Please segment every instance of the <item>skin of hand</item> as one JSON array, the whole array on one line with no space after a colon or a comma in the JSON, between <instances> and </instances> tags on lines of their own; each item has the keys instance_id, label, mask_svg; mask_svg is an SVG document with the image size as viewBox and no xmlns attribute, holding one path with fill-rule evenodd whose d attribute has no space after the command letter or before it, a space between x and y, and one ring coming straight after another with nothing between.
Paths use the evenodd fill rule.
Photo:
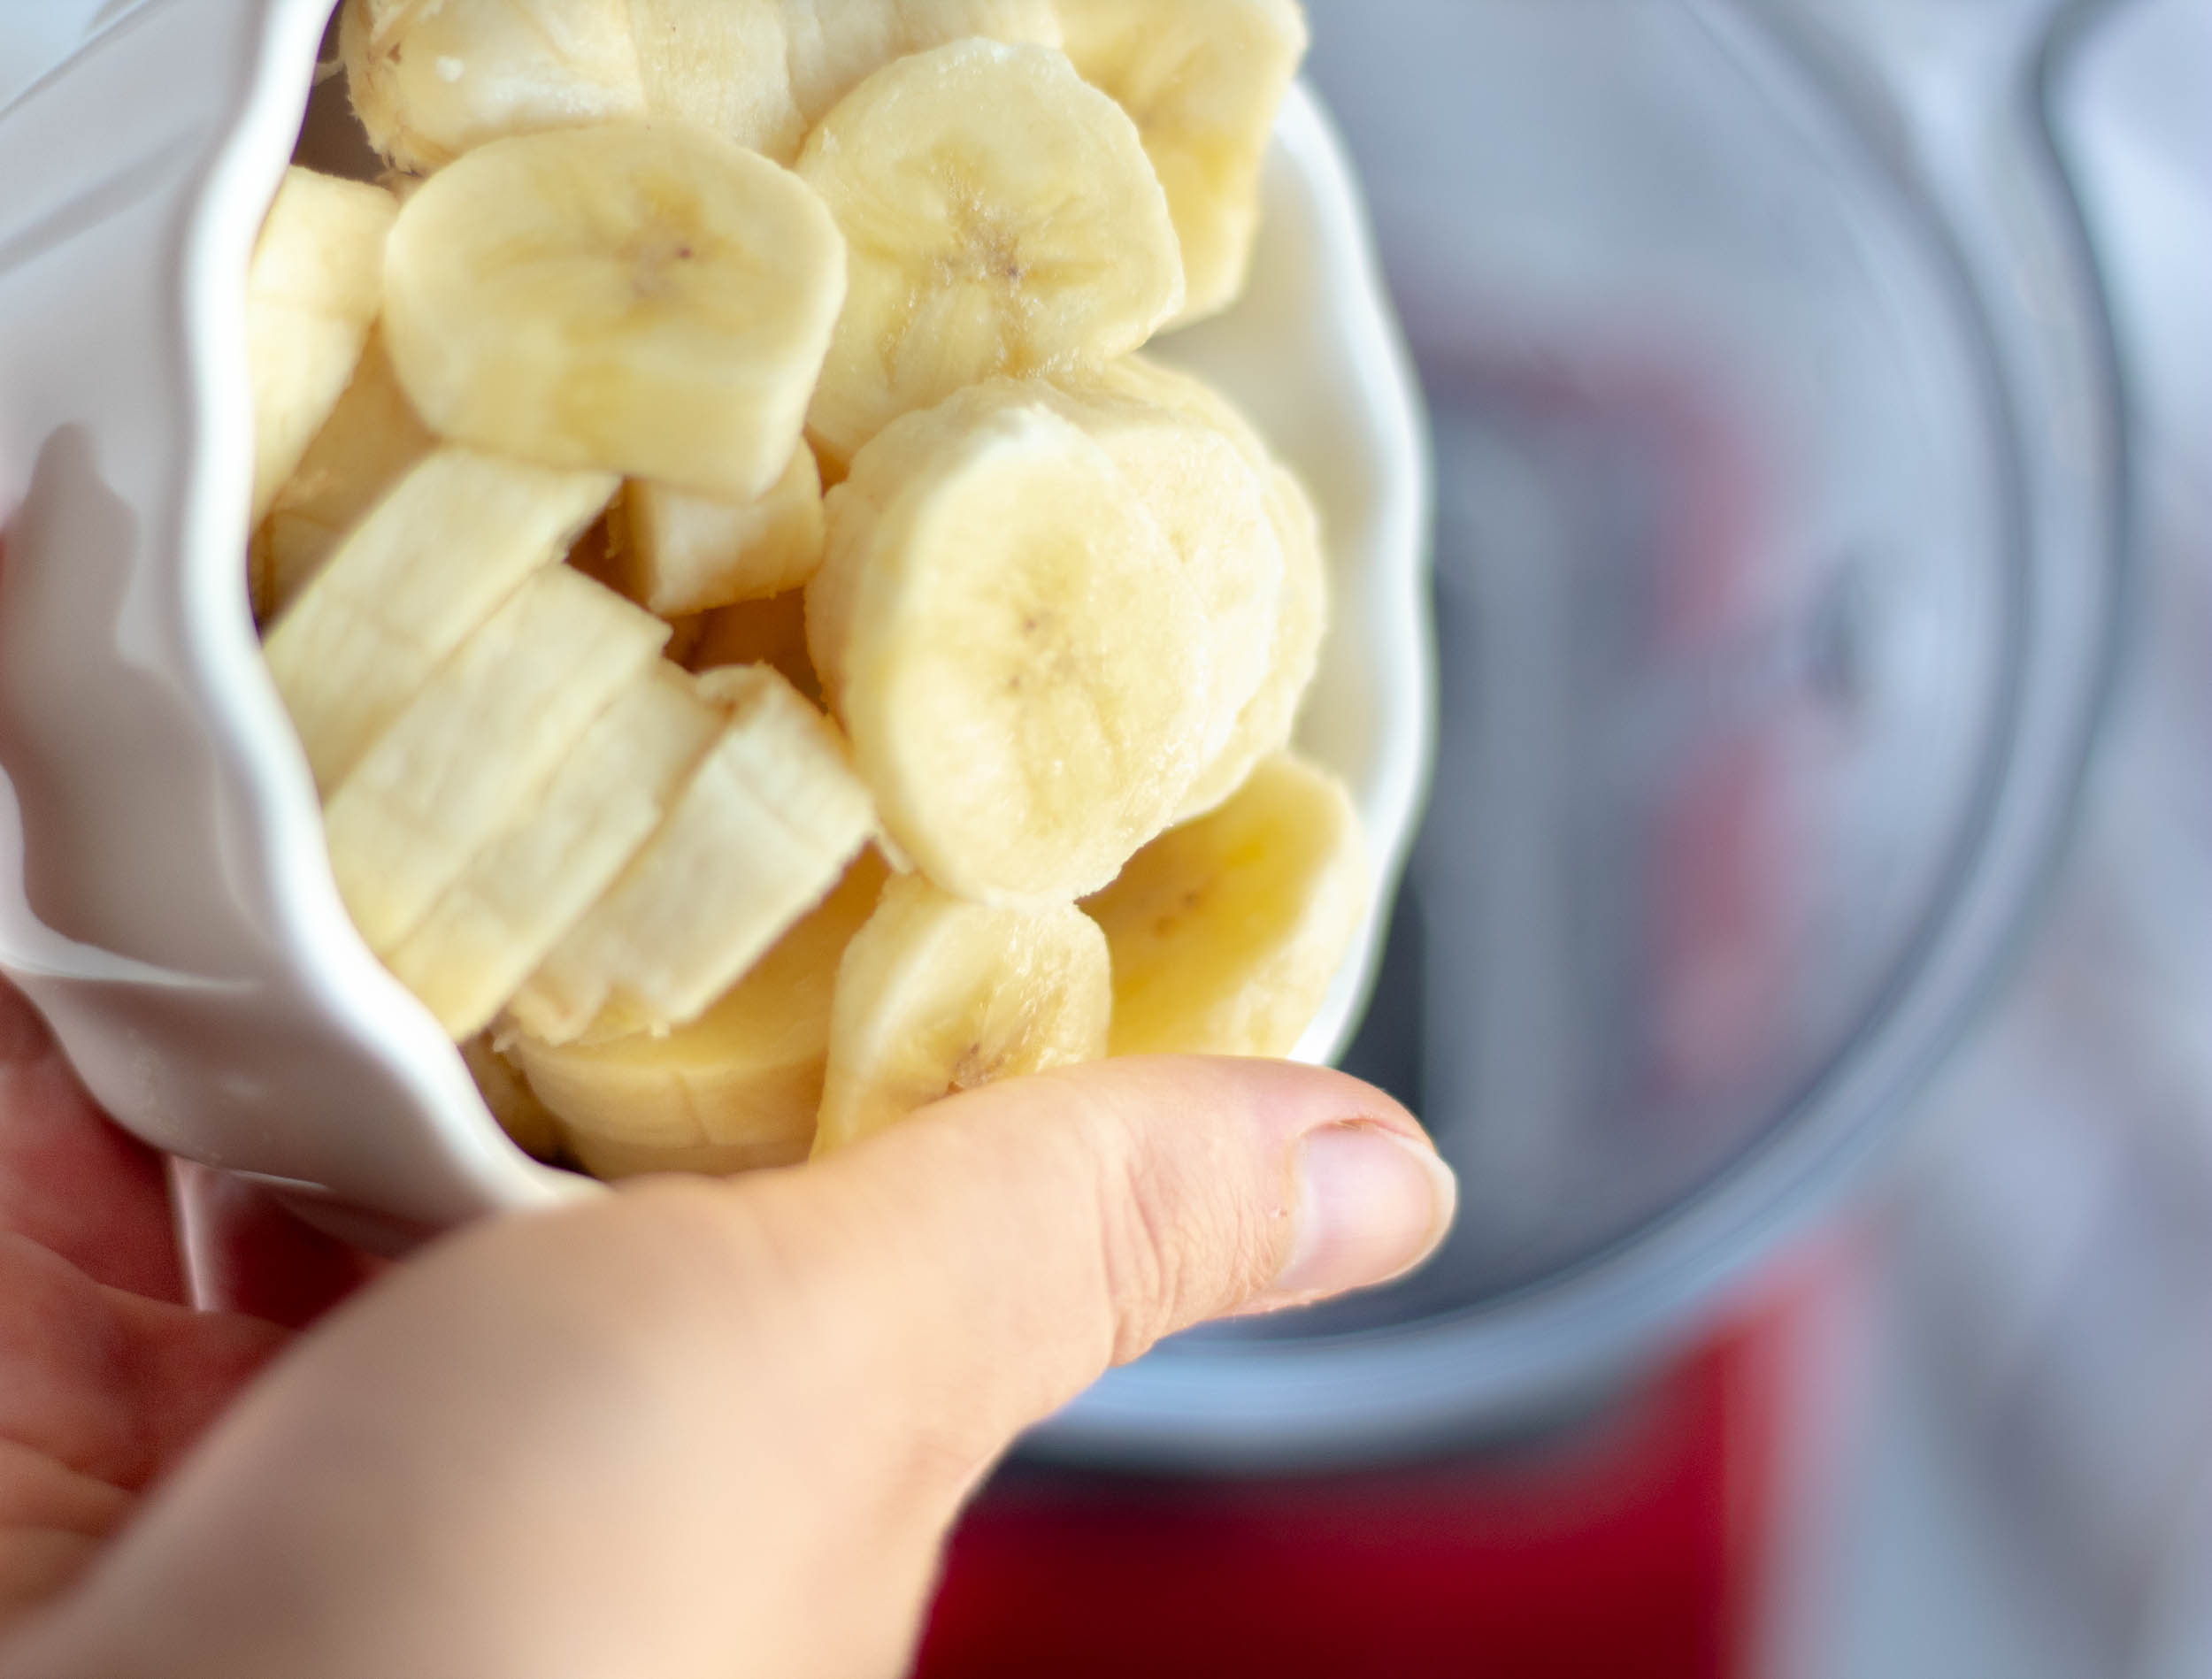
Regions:
<instances>
[{"instance_id":1,"label":"skin of hand","mask_svg":"<svg viewBox=\"0 0 2212 1679\"><path fill-rule=\"evenodd\" d=\"M910 1657L947 1532L979 1480L1019 1432L1166 1334L1215 1315L1277 1309L1402 1275L1435 1249L1453 1215L1454 1182L1410 1117L1382 1094L1339 1074L1266 1062L1158 1060L1109 1063L961 1094L862 1146L807 1167L726 1182L651 1180L572 1208L486 1222L380 1273L239 1192L223 1216L227 1312L187 1307L163 1164L97 1115L21 998L0 985L0 1679L841 1679L898 1674Z\"/></svg>"}]
</instances>

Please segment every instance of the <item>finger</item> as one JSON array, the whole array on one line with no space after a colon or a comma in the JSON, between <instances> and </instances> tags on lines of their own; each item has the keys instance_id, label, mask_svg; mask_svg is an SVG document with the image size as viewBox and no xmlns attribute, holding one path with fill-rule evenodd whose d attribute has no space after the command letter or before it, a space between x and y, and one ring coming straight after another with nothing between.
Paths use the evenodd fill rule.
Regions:
<instances>
[{"instance_id":1,"label":"finger","mask_svg":"<svg viewBox=\"0 0 2212 1679\"><path fill-rule=\"evenodd\" d=\"M967 1094L822 1166L721 1184L659 1183L591 1207L482 1230L403 1271L340 1314L243 1403L11 1672L10 1679L455 1671L487 1679L560 1671L788 1678L894 1671L914 1630L943 1532L975 1478L1018 1430L1054 1409L1108 1365L1202 1317L1385 1281L1432 1250L1450 1216L1452 1182L1402 1108L1340 1075L1252 1062L1150 1062L1104 1066Z\"/></svg>"},{"instance_id":2,"label":"finger","mask_svg":"<svg viewBox=\"0 0 2212 1679\"><path fill-rule=\"evenodd\" d=\"M181 1301L182 1285L162 1163L157 1154L123 1133L95 1107L30 1005L17 990L0 979L0 1230L16 1234L62 1257L98 1283L169 1302Z\"/></svg>"},{"instance_id":3,"label":"finger","mask_svg":"<svg viewBox=\"0 0 2212 1679\"><path fill-rule=\"evenodd\" d=\"M190 1162L171 1162L171 1183L190 1299L204 1310L241 1314L294 1329L307 1327L382 1270L383 1262L308 1227L265 1190L230 1175Z\"/></svg>"}]
</instances>

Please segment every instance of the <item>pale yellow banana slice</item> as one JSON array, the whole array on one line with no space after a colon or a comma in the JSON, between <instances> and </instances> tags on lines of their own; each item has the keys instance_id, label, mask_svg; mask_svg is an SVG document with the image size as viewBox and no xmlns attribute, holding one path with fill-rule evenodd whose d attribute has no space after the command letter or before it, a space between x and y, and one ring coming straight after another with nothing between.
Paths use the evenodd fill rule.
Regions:
<instances>
[{"instance_id":1,"label":"pale yellow banana slice","mask_svg":"<svg viewBox=\"0 0 2212 1679\"><path fill-rule=\"evenodd\" d=\"M841 98L871 73L901 58L972 36L1059 47L1062 31L1053 0L631 0L631 15L648 104L652 111L699 124L785 164L795 159L810 130Z\"/></svg>"},{"instance_id":2,"label":"pale yellow banana slice","mask_svg":"<svg viewBox=\"0 0 2212 1679\"><path fill-rule=\"evenodd\" d=\"M373 144L401 170L426 174L479 145L507 136L644 115L644 99L629 27L628 0L346 0L339 42L353 104Z\"/></svg>"},{"instance_id":3,"label":"pale yellow banana slice","mask_svg":"<svg viewBox=\"0 0 2212 1679\"><path fill-rule=\"evenodd\" d=\"M1244 287L1259 218L1258 181L1275 116L1309 45L1308 27L1297 0L1062 0L1065 50L1082 76L1113 96L1134 119L1167 196L1179 237L1187 281L1183 322L1217 312L1235 300Z\"/></svg>"},{"instance_id":4,"label":"pale yellow banana slice","mask_svg":"<svg viewBox=\"0 0 2212 1679\"><path fill-rule=\"evenodd\" d=\"M407 201L393 230L386 264L385 336L400 381L425 420L445 436L556 466L603 469L730 502L764 495L787 467L844 294L843 242L824 203L789 172L703 131L672 121L552 132L486 144L436 175Z\"/></svg>"},{"instance_id":5,"label":"pale yellow banana slice","mask_svg":"<svg viewBox=\"0 0 2212 1679\"><path fill-rule=\"evenodd\" d=\"M838 977L815 1153L827 1153L871 1137L936 1100L1001 1079L1102 1058L1107 1046L1111 993L1106 940L1094 923L1067 905L1032 911L987 908L948 897L919 877L902 877L888 883L875 913L847 949Z\"/></svg>"},{"instance_id":6,"label":"pale yellow banana slice","mask_svg":"<svg viewBox=\"0 0 2212 1679\"><path fill-rule=\"evenodd\" d=\"M944 890L982 903L1041 907L1099 889L1171 819L1192 785L1210 723L1210 629L1174 548L1103 449L1041 397L1031 406L1002 407L972 420L972 399L900 420L856 460L850 479L829 497L830 539L825 565L807 591L809 646L892 840Z\"/></svg>"},{"instance_id":7,"label":"pale yellow banana slice","mask_svg":"<svg viewBox=\"0 0 2212 1679\"><path fill-rule=\"evenodd\" d=\"M251 525L257 527L352 380L380 303L387 241L398 210L395 199L379 188L293 167L288 170L264 223L249 271L246 312L249 366L256 429Z\"/></svg>"},{"instance_id":8,"label":"pale yellow banana slice","mask_svg":"<svg viewBox=\"0 0 2212 1679\"><path fill-rule=\"evenodd\" d=\"M823 703L822 691L807 648L804 591L795 591L766 600L748 602L706 614L699 622L700 632L687 661L695 670L704 671L733 665L762 664L775 669L812 703Z\"/></svg>"},{"instance_id":9,"label":"pale yellow banana slice","mask_svg":"<svg viewBox=\"0 0 2212 1679\"><path fill-rule=\"evenodd\" d=\"M462 1057L488 1109L511 1140L525 1152L542 1162L553 1162L562 1151L563 1140L557 1120L532 1093L520 1074L494 1046L488 1035L480 1035L458 1046Z\"/></svg>"},{"instance_id":10,"label":"pale yellow banana slice","mask_svg":"<svg viewBox=\"0 0 2212 1679\"><path fill-rule=\"evenodd\" d=\"M689 677L664 662L655 661L592 724L538 796L523 803L495 841L476 855L413 931L385 957L388 966L457 1039L481 1031L653 835L725 725L722 713L698 695Z\"/></svg>"},{"instance_id":11,"label":"pale yellow banana slice","mask_svg":"<svg viewBox=\"0 0 2212 1679\"><path fill-rule=\"evenodd\" d=\"M264 654L322 790L329 794L442 664L531 573L558 560L612 495L619 483L611 474L558 472L466 449L443 448L423 460L396 484L278 620L265 641Z\"/></svg>"},{"instance_id":12,"label":"pale yellow banana slice","mask_svg":"<svg viewBox=\"0 0 2212 1679\"><path fill-rule=\"evenodd\" d=\"M833 726L773 671L752 665L713 671L701 678L702 692L727 712L731 721L662 828L511 1002L509 1015L524 1032L552 1045L573 1042L595 1025L624 1031L665 1031L694 1022L830 890L874 828L874 811Z\"/></svg>"},{"instance_id":13,"label":"pale yellow banana slice","mask_svg":"<svg viewBox=\"0 0 2212 1679\"><path fill-rule=\"evenodd\" d=\"M748 503L714 501L641 480L628 485L611 517L611 535L621 586L630 597L663 617L686 616L802 588L818 567L826 539L821 479L812 452L803 443L795 449L786 471L766 494Z\"/></svg>"},{"instance_id":14,"label":"pale yellow banana slice","mask_svg":"<svg viewBox=\"0 0 2212 1679\"><path fill-rule=\"evenodd\" d=\"M534 1093L559 1118L572 1154L601 1176L627 1176L649 1170L698 1170L703 1154L723 1172L803 1160L811 1143L823 1088L833 988L842 952L872 914L887 873L879 856L866 850L825 902L784 936L749 974L695 1024L663 1036L644 1034L557 1047L520 1036L510 1045Z\"/></svg>"},{"instance_id":15,"label":"pale yellow banana slice","mask_svg":"<svg viewBox=\"0 0 2212 1679\"><path fill-rule=\"evenodd\" d=\"M1182 304L1181 264L1165 200L1127 116L1079 79L1058 52L973 39L903 58L870 77L830 111L810 138L797 167L833 211L851 247L850 289L809 417L810 431L831 475L895 418L995 374L1024 375L1090 367L1139 346Z\"/></svg>"},{"instance_id":16,"label":"pale yellow banana slice","mask_svg":"<svg viewBox=\"0 0 2212 1679\"><path fill-rule=\"evenodd\" d=\"M349 385L295 471L279 492L253 542L256 609L265 621L288 607L345 538L397 479L436 448L436 439L422 424L396 382L379 334L372 332Z\"/></svg>"},{"instance_id":17,"label":"pale yellow banana slice","mask_svg":"<svg viewBox=\"0 0 2212 1679\"><path fill-rule=\"evenodd\" d=\"M1114 885L1083 906L1104 930L1111 952L1114 1000L1110 1051L1116 1055L1184 1053L1279 1058L1292 1052L1317 1012L1366 914L1371 886L1358 816L1346 791L1333 777L1294 757L1276 756L1258 766L1237 794L1211 816L1170 832L1139 854Z\"/></svg>"},{"instance_id":18,"label":"pale yellow banana slice","mask_svg":"<svg viewBox=\"0 0 2212 1679\"><path fill-rule=\"evenodd\" d=\"M445 663L361 757L325 805L325 825L334 872L352 920L380 956L395 952L541 787L598 716L657 658L668 636L666 625L567 566L549 566L534 573Z\"/></svg>"}]
</instances>

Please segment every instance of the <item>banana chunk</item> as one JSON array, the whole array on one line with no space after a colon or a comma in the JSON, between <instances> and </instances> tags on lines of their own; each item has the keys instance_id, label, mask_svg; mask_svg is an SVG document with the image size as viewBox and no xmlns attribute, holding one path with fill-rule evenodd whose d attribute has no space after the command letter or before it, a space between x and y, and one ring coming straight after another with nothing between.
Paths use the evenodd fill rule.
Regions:
<instances>
[{"instance_id":1,"label":"banana chunk","mask_svg":"<svg viewBox=\"0 0 2212 1679\"><path fill-rule=\"evenodd\" d=\"M432 177L402 209L388 249L384 334L400 381L425 420L443 436L557 467L601 469L736 503L764 496L788 466L845 293L843 242L824 203L789 172L685 123L622 123L493 142Z\"/></svg>"},{"instance_id":2,"label":"banana chunk","mask_svg":"<svg viewBox=\"0 0 2212 1679\"><path fill-rule=\"evenodd\" d=\"M402 171L426 175L475 147L497 138L642 116L645 101L625 0L347 0L341 23L340 47L353 105L373 146Z\"/></svg>"},{"instance_id":3,"label":"banana chunk","mask_svg":"<svg viewBox=\"0 0 2212 1679\"><path fill-rule=\"evenodd\" d=\"M391 486L436 448L436 439L423 425L397 384L379 333L372 332L350 382L289 479L282 486L254 539L252 556L256 609L265 621L286 609Z\"/></svg>"},{"instance_id":4,"label":"banana chunk","mask_svg":"<svg viewBox=\"0 0 2212 1679\"><path fill-rule=\"evenodd\" d=\"M1110 883L1129 856L1167 825L1196 776L1211 720L1210 628L1177 552L1102 448L1040 398L975 414L972 402L902 419L856 459L851 477L829 497L829 550L807 596L809 646L890 839L946 892L987 904L1036 907L1067 901Z\"/></svg>"},{"instance_id":5,"label":"banana chunk","mask_svg":"<svg viewBox=\"0 0 2212 1679\"><path fill-rule=\"evenodd\" d=\"M833 991L842 954L873 910L888 873L877 854L865 850L825 902L791 930L739 984L695 1023L663 1036L641 1034L557 1047L521 1036L509 1046L536 1097L557 1117L571 1154L600 1176L618 1177L656 1170L744 1170L804 1159L812 1142L825 1077Z\"/></svg>"},{"instance_id":6,"label":"banana chunk","mask_svg":"<svg viewBox=\"0 0 2212 1679\"><path fill-rule=\"evenodd\" d=\"M634 482L626 487L610 519L613 558L621 586L630 597L662 617L687 616L802 588L819 565L826 537L821 478L811 450L803 443L795 449L786 471L766 494L751 502L733 503L701 498L657 484Z\"/></svg>"},{"instance_id":7,"label":"banana chunk","mask_svg":"<svg viewBox=\"0 0 2212 1679\"><path fill-rule=\"evenodd\" d=\"M695 122L786 165L796 158L809 132L836 103L868 75L899 58L972 36L1058 48L1063 32L1054 0L631 0L631 15L648 106L653 111Z\"/></svg>"},{"instance_id":8,"label":"banana chunk","mask_svg":"<svg viewBox=\"0 0 2212 1679\"><path fill-rule=\"evenodd\" d=\"M993 375L1048 373L1095 366L1142 343L1183 304L1181 260L1166 201L1130 120L1110 100L1081 81L1059 53L974 39L903 58L871 76L827 114L808 141L797 170L829 205L851 247L850 288L807 423L832 475L890 421Z\"/></svg>"},{"instance_id":9,"label":"banana chunk","mask_svg":"<svg viewBox=\"0 0 2212 1679\"><path fill-rule=\"evenodd\" d=\"M386 956L387 964L457 1040L481 1031L657 831L723 727L723 714L698 696L689 678L664 661L656 661L591 724L537 798L524 804L495 842L477 855L411 933Z\"/></svg>"},{"instance_id":10,"label":"banana chunk","mask_svg":"<svg viewBox=\"0 0 2212 1679\"><path fill-rule=\"evenodd\" d=\"M1065 50L1083 77L1114 97L1133 119L1169 200L1186 271L1187 297L1178 325L1216 313L1234 302L1244 288L1258 224L1260 175L1274 119L1309 44L1309 30L1297 0L1071 0L1063 8Z\"/></svg>"},{"instance_id":11,"label":"banana chunk","mask_svg":"<svg viewBox=\"0 0 2212 1679\"><path fill-rule=\"evenodd\" d=\"M465 449L443 448L426 458L394 486L273 625L264 644L265 657L306 752L319 787L330 794L438 668L533 572L557 561L611 499L619 482L611 474L557 472Z\"/></svg>"},{"instance_id":12,"label":"banana chunk","mask_svg":"<svg viewBox=\"0 0 2212 1679\"><path fill-rule=\"evenodd\" d=\"M1068 905L1033 911L993 908L949 898L917 876L891 880L874 914L846 951L837 980L815 1154L829 1153L874 1135L934 1100L997 1080L1098 1059L1105 1054L1112 1001L1106 940L1095 924Z\"/></svg>"},{"instance_id":13,"label":"banana chunk","mask_svg":"<svg viewBox=\"0 0 2212 1679\"><path fill-rule=\"evenodd\" d=\"M1348 794L1333 777L1295 758L1279 755L1260 765L1236 795L1212 815L1170 832L1138 855L1114 885L1083 906L1104 930L1111 953L1114 998L1110 1052L1116 1055L1184 1053L1277 1058L1290 1054L1316 1014L1369 908L1370 869L1357 816Z\"/></svg>"},{"instance_id":14,"label":"banana chunk","mask_svg":"<svg viewBox=\"0 0 2212 1679\"><path fill-rule=\"evenodd\" d=\"M264 222L249 271L246 310L249 369L255 418L255 472L250 525L258 526L352 380L380 304L387 241L398 209L391 195L374 186L336 179L295 165L288 170Z\"/></svg>"},{"instance_id":15,"label":"banana chunk","mask_svg":"<svg viewBox=\"0 0 2212 1679\"><path fill-rule=\"evenodd\" d=\"M727 726L658 832L510 1003L509 1016L523 1032L551 1045L572 1043L591 1030L664 1031L693 1023L829 891L873 831L874 816L867 791L854 776L836 731L779 675L762 667L739 667L701 677L702 691L730 716Z\"/></svg>"},{"instance_id":16,"label":"banana chunk","mask_svg":"<svg viewBox=\"0 0 2212 1679\"><path fill-rule=\"evenodd\" d=\"M503 831L516 810L528 807L591 724L657 656L669 634L665 625L569 567L551 565L535 573L459 648L366 752L325 805L325 826L337 885L357 929L380 957L396 951Z\"/></svg>"},{"instance_id":17,"label":"banana chunk","mask_svg":"<svg viewBox=\"0 0 2212 1679\"><path fill-rule=\"evenodd\" d=\"M484 1102L510 1139L526 1153L542 1162L552 1162L562 1151L562 1137L558 1122L533 1094L519 1072L494 1046L488 1033L471 1039L457 1047Z\"/></svg>"}]
</instances>

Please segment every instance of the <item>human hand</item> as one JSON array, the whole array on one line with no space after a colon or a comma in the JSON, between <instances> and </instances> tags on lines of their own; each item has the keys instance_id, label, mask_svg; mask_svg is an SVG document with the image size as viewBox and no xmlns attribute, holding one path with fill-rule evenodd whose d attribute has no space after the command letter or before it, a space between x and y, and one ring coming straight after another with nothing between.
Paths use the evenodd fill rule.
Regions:
<instances>
[{"instance_id":1,"label":"human hand","mask_svg":"<svg viewBox=\"0 0 2212 1679\"><path fill-rule=\"evenodd\" d=\"M962 1094L864 1146L803 1169L735 1180L647 1182L579 1208L483 1223L394 1269L300 1336L261 1316L185 1308L161 1164L99 1118L18 997L0 985L0 1614L24 1617L0 1652L0 1679L626 1675L664 1679L895 1675L911 1649L945 1534L972 1489L1018 1432L1165 1334L1219 1314L1269 1309L1388 1279L1432 1251L1452 1212L1451 1178L1396 1104L1342 1075L1271 1063L1187 1061L1110 1062ZM351 1257L266 1215L234 1223L232 1294L277 1317L305 1322L358 1277Z\"/></svg>"}]
</instances>

